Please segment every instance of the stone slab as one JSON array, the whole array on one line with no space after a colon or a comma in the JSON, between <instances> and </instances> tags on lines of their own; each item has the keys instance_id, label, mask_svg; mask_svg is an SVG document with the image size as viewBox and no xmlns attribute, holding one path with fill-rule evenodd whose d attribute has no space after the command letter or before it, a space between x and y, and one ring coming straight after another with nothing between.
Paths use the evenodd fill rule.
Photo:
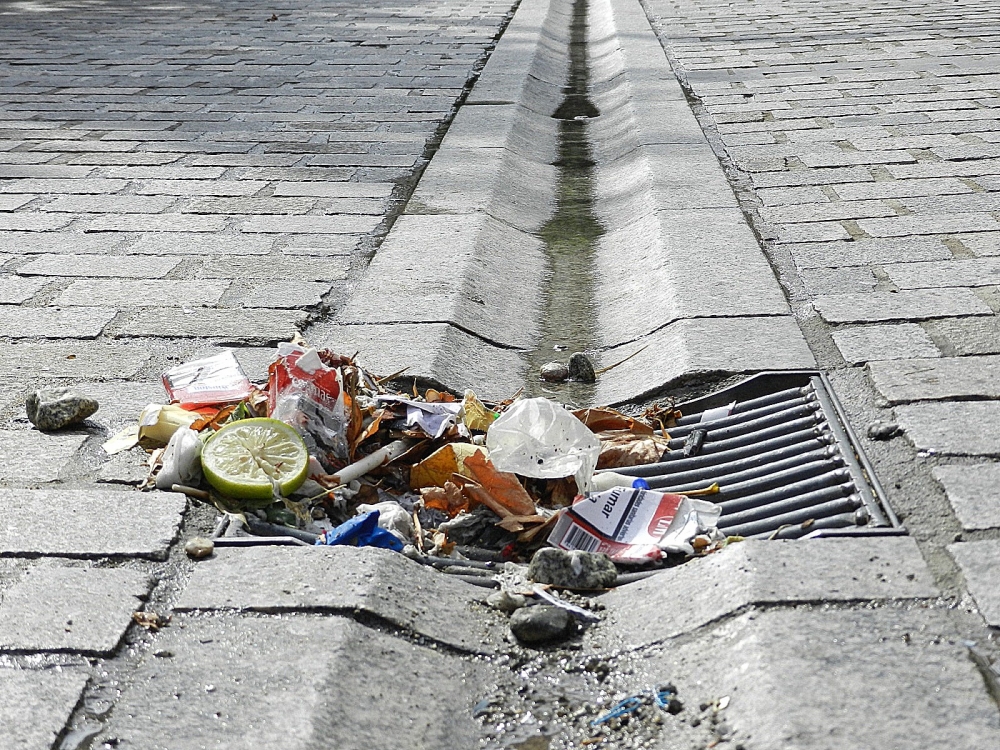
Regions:
<instances>
[{"instance_id":1,"label":"stone slab","mask_svg":"<svg viewBox=\"0 0 1000 750\"><path fill-rule=\"evenodd\" d=\"M6 338L68 338L91 339L98 337L118 312L113 309L102 307L44 308L1 306L0 311L0 330Z\"/></svg>"},{"instance_id":2,"label":"stone slab","mask_svg":"<svg viewBox=\"0 0 1000 750\"><path fill-rule=\"evenodd\" d=\"M341 281L346 280L350 259L341 253L336 253L320 262L310 257L257 256L251 257L240 257L236 256L207 258L196 273L196 277L202 279L298 280L307 281Z\"/></svg>"},{"instance_id":3,"label":"stone slab","mask_svg":"<svg viewBox=\"0 0 1000 750\"><path fill-rule=\"evenodd\" d=\"M89 382L83 381L73 383L74 388L98 401L100 408L89 420L108 429L112 435L127 425L136 424L142 409L151 403L166 403L168 399L161 381L132 381Z\"/></svg>"},{"instance_id":4,"label":"stone slab","mask_svg":"<svg viewBox=\"0 0 1000 750\"><path fill-rule=\"evenodd\" d=\"M45 651L71 652L97 656L109 655L115 651L131 621L132 614L149 593L153 582L147 574L132 570L61 566L44 561L28 568L18 583L3 591L3 600L0 606L0 651L28 652Z\"/></svg>"},{"instance_id":5,"label":"stone slab","mask_svg":"<svg viewBox=\"0 0 1000 750\"><path fill-rule=\"evenodd\" d=\"M750 605L777 604L822 601L874 601L933 598L938 592L914 540L908 537L885 537L868 539L833 539L782 541L750 540L728 546L719 553L672 568L642 581L617 588L600 599L609 608L608 625L629 648L637 648L694 631Z\"/></svg>"},{"instance_id":6,"label":"stone slab","mask_svg":"<svg viewBox=\"0 0 1000 750\"><path fill-rule=\"evenodd\" d=\"M970 289L962 288L928 289L897 292L874 292L866 294L844 294L819 296L813 300L813 304L823 319L830 323L858 323L903 320L922 320L947 317L994 314L991 308Z\"/></svg>"},{"instance_id":7,"label":"stone slab","mask_svg":"<svg viewBox=\"0 0 1000 750\"><path fill-rule=\"evenodd\" d=\"M125 253L137 255L194 255L199 257L228 254L237 256L258 255L265 255L273 249L274 238L232 234L183 232L161 233L152 232L138 235L133 242L125 248Z\"/></svg>"},{"instance_id":8,"label":"stone slab","mask_svg":"<svg viewBox=\"0 0 1000 750\"><path fill-rule=\"evenodd\" d=\"M293 233L316 234L364 234L374 231L381 221L381 216L357 215L341 215L337 216L252 216L244 219L240 228L243 233L259 233L276 234Z\"/></svg>"},{"instance_id":9,"label":"stone slab","mask_svg":"<svg viewBox=\"0 0 1000 750\"><path fill-rule=\"evenodd\" d=\"M50 282L46 279L33 279L11 276L9 277L0 277L0 304L20 304L29 300L43 287Z\"/></svg>"},{"instance_id":10,"label":"stone slab","mask_svg":"<svg viewBox=\"0 0 1000 750\"><path fill-rule=\"evenodd\" d=\"M43 433L36 430L0 430L0 482L13 483L46 483L58 481L61 472L72 459L88 437L86 434L61 434Z\"/></svg>"},{"instance_id":11,"label":"stone slab","mask_svg":"<svg viewBox=\"0 0 1000 750\"><path fill-rule=\"evenodd\" d=\"M317 307L322 303L323 296L331 290L331 284L326 282L274 281L257 283L244 293L239 294L241 307L253 308L291 309Z\"/></svg>"},{"instance_id":12,"label":"stone slab","mask_svg":"<svg viewBox=\"0 0 1000 750\"><path fill-rule=\"evenodd\" d=\"M912 443L919 450L949 455L1000 456L1000 401L953 401L949 402L935 402L898 406L895 410L898 421Z\"/></svg>"},{"instance_id":13,"label":"stone slab","mask_svg":"<svg viewBox=\"0 0 1000 750\"><path fill-rule=\"evenodd\" d=\"M420 646L339 618L287 616L279 618L175 617L172 625L160 633L94 746L113 739L118 747L151 750L194 750L208 746L238 748L279 746L288 750L306 750L334 742L338 748L366 750L373 746L398 748L411 747L469 748L477 746L481 730L471 711L493 682L487 666Z\"/></svg>"},{"instance_id":14,"label":"stone slab","mask_svg":"<svg viewBox=\"0 0 1000 750\"><path fill-rule=\"evenodd\" d=\"M845 266L847 267L806 269L799 272L800 277L805 285L807 291L812 295L870 292L876 288L878 282L870 268L858 266Z\"/></svg>"},{"instance_id":15,"label":"stone slab","mask_svg":"<svg viewBox=\"0 0 1000 750\"><path fill-rule=\"evenodd\" d=\"M42 255L19 268L17 273L24 275L83 277L99 277L160 279L164 277L180 263L181 258L166 256L159 257L131 256L115 257L112 262L105 256L83 255Z\"/></svg>"},{"instance_id":16,"label":"stone slab","mask_svg":"<svg viewBox=\"0 0 1000 750\"><path fill-rule=\"evenodd\" d=\"M189 307L210 306L219 302L228 285L221 281L186 281L159 279L155 281L110 279L88 279L74 282L55 298L54 305L89 305L98 304L119 308L142 307Z\"/></svg>"},{"instance_id":17,"label":"stone slab","mask_svg":"<svg viewBox=\"0 0 1000 750\"><path fill-rule=\"evenodd\" d=\"M681 318L760 316L788 314L789 310L785 297L769 264L739 210L664 211L644 217L599 239L595 268L596 287L600 290L598 318L602 346L614 346L637 338Z\"/></svg>"},{"instance_id":18,"label":"stone slab","mask_svg":"<svg viewBox=\"0 0 1000 750\"><path fill-rule=\"evenodd\" d=\"M230 341L267 342L287 340L303 327L307 315L302 311L262 309L241 309L173 308L159 307L154 309L142 309L125 324L121 335L140 337L191 337L224 338Z\"/></svg>"},{"instance_id":19,"label":"stone slab","mask_svg":"<svg viewBox=\"0 0 1000 750\"><path fill-rule=\"evenodd\" d=\"M85 220L84 231L88 233L105 232L209 232L213 233L222 232L226 227L226 217L220 216L196 215L175 213L163 214L111 214Z\"/></svg>"},{"instance_id":20,"label":"stone slab","mask_svg":"<svg viewBox=\"0 0 1000 750\"><path fill-rule=\"evenodd\" d=\"M991 627L1000 628L1000 540L985 540L984 541L964 542L949 545L948 549L959 565L965 578L970 593L975 600L983 617Z\"/></svg>"},{"instance_id":21,"label":"stone slab","mask_svg":"<svg viewBox=\"0 0 1000 750\"><path fill-rule=\"evenodd\" d=\"M870 363L869 370L876 387L891 404L925 400L942 400L960 398L1000 398L1000 380L997 376L1000 366L1000 356L995 355L939 358L935 359L907 359Z\"/></svg>"},{"instance_id":22,"label":"stone slab","mask_svg":"<svg viewBox=\"0 0 1000 750\"><path fill-rule=\"evenodd\" d=\"M185 496L177 493L120 491L94 488L86 490L1 489L5 511L4 523L0 530L0 555L35 555L80 557L109 556L163 558L178 532L186 504ZM50 517L53 508L58 508L61 525L68 532L56 533L39 529L38 519Z\"/></svg>"},{"instance_id":23,"label":"stone slab","mask_svg":"<svg viewBox=\"0 0 1000 750\"><path fill-rule=\"evenodd\" d=\"M11 750L51 750L57 738L67 723L82 694L88 679L87 671L80 669L27 669L3 666L0 670L0 745Z\"/></svg>"},{"instance_id":24,"label":"stone slab","mask_svg":"<svg viewBox=\"0 0 1000 750\"><path fill-rule=\"evenodd\" d=\"M541 241L482 214L471 216L401 216L373 260L363 280L337 319L345 324L430 323L448 322L501 346L531 348L539 335L538 326L542 305L542 281L548 269Z\"/></svg>"},{"instance_id":25,"label":"stone slab","mask_svg":"<svg viewBox=\"0 0 1000 750\"><path fill-rule=\"evenodd\" d=\"M933 477L943 486L947 497L963 529L972 531L1000 528L1000 464L984 463L985 464L936 466L932 470Z\"/></svg>"},{"instance_id":26,"label":"stone slab","mask_svg":"<svg viewBox=\"0 0 1000 750\"><path fill-rule=\"evenodd\" d=\"M801 608L748 613L723 624L701 639L653 654L637 668L636 682L652 683L668 675L689 707L726 698L727 707L717 716L732 734L729 744L762 750L841 750L845 748L893 747L902 750L923 750L929 747L991 747L1000 742L1000 716L963 644L963 638L947 612L918 606L854 609Z\"/></svg>"},{"instance_id":27,"label":"stone slab","mask_svg":"<svg viewBox=\"0 0 1000 750\"><path fill-rule=\"evenodd\" d=\"M946 260L954 256L939 238L912 237L903 239L863 239L859 240L792 244L787 246L796 264L799 269L850 266L932 260Z\"/></svg>"},{"instance_id":28,"label":"stone slab","mask_svg":"<svg viewBox=\"0 0 1000 750\"><path fill-rule=\"evenodd\" d=\"M597 404L618 404L658 392L695 375L752 373L765 370L810 369L816 366L815 360L794 319L790 316L752 318L709 318L678 321L642 339L601 352L598 369L615 364L645 346L644 350L608 373L599 377L594 397Z\"/></svg>"},{"instance_id":29,"label":"stone slab","mask_svg":"<svg viewBox=\"0 0 1000 750\"><path fill-rule=\"evenodd\" d=\"M496 649L496 637L480 603L488 592L406 558L398 553L372 548L339 547L295 548L218 549L212 558L199 562L175 607L178 611L234 609L269 613L290 612L364 612L405 630L466 652L489 653Z\"/></svg>"},{"instance_id":30,"label":"stone slab","mask_svg":"<svg viewBox=\"0 0 1000 750\"><path fill-rule=\"evenodd\" d=\"M11 343L0 347L0 375L11 378L35 378L108 379L133 377L151 360L148 350L117 343L90 342L83 344L77 340L56 343Z\"/></svg>"},{"instance_id":31,"label":"stone slab","mask_svg":"<svg viewBox=\"0 0 1000 750\"><path fill-rule=\"evenodd\" d=\"M340 325L321 323L310 328L309 337L312 344L340 351L363 352L366 370L379 375L389 375L405 369L404 378L408 380L415 378L429 384L437 383L460 393L469 387L486 400L501 400L512 397L523 384L527 366L519 352L493 346L448 324Z\"/></svg>"},{"instance_id":32,"label":"stone slab","mask_svg":"<svg viewBox=\"0 0 1000 750\"><path fill-rule=\"evenodd\" d=\"M902 289L954 287L975 287L997 285L1000 281L1000 258L992 257L898 264L886 266L884 270L895 285Z\"/></svg>"},{"instance_id":33,"label":"stone slab","mask_svg":"<svg viewBox=\"0 0 1000 750\"><path fill-rule=\"evenodd\" d=\"M902 323L873 326L864 326L852 327L836 330L832 333L833 339L845 360L850 364L858 364L881 360L910 359L914 357L940 357L941 353L928 334L920 325L913 323Z\"/></svg>"},{"instance_id":34,"label":"stone slab","mask_svg":"<svg viewBox=\"0 0 1000 750\"><path fill-rule=\"evenodd\" d=\"M946 340L958 356L992 354L1000 353L1000 320L996 317L945 319L926 323L928 330Z\"/></svg>"},{"instance_id":35,"label":"stone slab","mask_svg":"<svg viewBox=\"0 0 1000 750\"><path fill-rule=\"evenodd\" d=\"M21 255L56 253L73 254L85 254L90 253L105 254L117 247L119 238L115 236L95 236L72 232L64 232L40 234L24 232L5 232L0 235L0 251L12 252Z\"/></svg>"}]
</instances>

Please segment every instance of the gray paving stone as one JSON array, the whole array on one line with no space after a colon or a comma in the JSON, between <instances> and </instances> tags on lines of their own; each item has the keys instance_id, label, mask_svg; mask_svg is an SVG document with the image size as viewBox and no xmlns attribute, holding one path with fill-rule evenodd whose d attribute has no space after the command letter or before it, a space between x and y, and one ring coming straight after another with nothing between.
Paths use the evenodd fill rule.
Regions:
<instances>
[{"instance_id":1,"label":"gray paving stone","mask_svg":"<svg viewBox=\"0 0 1000 750\"><path fill-rule=\"evenodd\" d=\"M159 257L129 256L115 257L113 262L109 262L107 258L90 255L43 255L19 268L18 273L22 275L85 277L139 278L150 279L163 278L181 262L181 258L166 256Z\"/></svg>"},{"instance_id":2,"label":"gray paving stone","mask_svg":"<svg viewBox=\"0 0 1000 750\"><path fill-rule=\"evenodd\" d=\"M72 222L74 217L34 212L22 212L24 213L0 214L0 231L5 232L13 231L42 232L53 231L67 227Z\"/></svg>"},{"instance_id":3,"label":"gray paving stone","mask_svg":"<svg viewBox=\"0 0 1000 750\"><path fill-rule=\"evenodd\" d=\"M319 263L309 257L280 257L272 256L238 257L208 257L196 273L196 277L202 279L222 279L289 280L336 282L346 280L350 259L342 255L328 257L325 262Z\"/></svg>"},{"instance_id":4,"label":"gray paving stone","mask_svg":"<svg viewBox=\"0 0 1000 750\"><path fill-rule=\"evenodd\" d=\"M996 355L952 357L934 359L898 359L893 361L871 362L869 370L876 387L893 405L912 401L981 398L1000 399L1000 382L997 378L1000 356Z\"/></svg>"},{"instance_id":5,"label":"gray paving stone","mask_svg":"<svg viewBox=\"0 0 1000 750\"><path fill-rule=\"evenodd\" d=\"M832 221L828 222L822 222L787 224L782 224L777 227L778 241L784 243L806 243L844 241L851 239L851 235L840 222Z\"/></svg>"},{"instance_id":6,"label":"gray paving stone","mask_svg":"<svg viewBox=\"0 0 1000 750\"><path fill-rule=\"evenodd\" d=\"M144 337L193 337L224 338L234 341L281 341L290 339L302 326L307 318L304 312L288 310L254 309L158 308L141 310L125 324L121 335Z\"/></svg>"},{"instance_id":7,"label":"gray paving stone","mask_svg":"<svg viewBox=\"0 0 1000 750\"><path fill-rule=\"evenodd\" d=\"M0 233L0 250L16 253L22 255L53 253L78 254L107 253L115 248L117 238L102 236L85 235L80 233L63 232L44 234L21 232Z\"/></svg>"},{"instance_id":8,"label":"gray paving stone","mask_svg":"<svg viewBox=\"0 0 1000 750\"><path fill-rule=\"evenodd\" d=\"M986 463L985 464L936 466L932 470L932 474L942 485L950 503L963 529L971 531L1000 528L1000 464Z\"/></svg>"},{"instance_id":9,"label":"gray paving stone","mask_svg":"<svg viewBox=\"0 0 1000 750\"><path fill-rule=\"evenodd\" d=\"M975 258L890 265L884 269L893 283L902 289L991 286L1000 283L1000 258Z\"/></svg>"},{"instance_id":10,"label":"gray paving stone","mask_svg":"<svg viewBox=\"0 0 1000 750\"><path fill-rule=\"evenodd\" d=\"M119 491L96 488L87 490L53 489L1 489L5 510L5 525L0 531L0 555L32 555L74 557L104 557L108 556L164 558L170 545L177 536L186 503L185 495L160 492L146 493L124 490ZM40 533L37 519L50 517L53 507L58 507L61 526L68 533ZM26 448L38 451L37 443ZM55 461L49 452L48 461Z\"/></svg>"},{"instance_id":11,"label":"gray paving stone","mask_svg":"<svg viewBox=\"0 0 1000 750\"><path fill-rule=\"evenodd\" d=\"M864 239L855 241L794 244L788 247L799 269L852 266L930 260L943 260L953 258L952 252L938 239L916 237L904 239Z\"/></svg>"},{"instance_id":12,"label":"gray paving stone","mask_svg":"<svg viewBox=\"0 0 1000 750\"><path fill-rule=\"evenodd\" d=\"M0 181L0 193L64 194L109 194L121 191L128 183L124 180L97 178L58 179L25 178L17 180L6 180Z\"/></svg>"},{"instance_id":13,"label":"gray paving stone","mask_svg":"<svg viewBox=\"0 0 1000 750\"><path fill-rule=\"evenodd\" d=\"M698 375L729 373L746 373L774 369L807 369L815 366L815 360L792 316L775 316L754 318L723 318L680 320L643 339L607 350L599 358L598 368L616 363L645 346L645 350L599 378L594 399L599 405L620 403L655 393L671 385Z\"/></svg>"},{"instance_id":14,"label":"gray paving stone","mask_svg":"<svg viewBox=\"0 0 1000 750\"><path fill-rule=\"evenodd\" d=\"M1000 627L1000 561L1000 541L994 540L966 542L949 545L948 549L959 565L965 577L968 588L986 622L992 627Z\"/></svg>"},{"instance_id":15,"label":"gray paving stone","mask_svg":"<svg viewBox=\"0 0 1000 750\"><path fill-rule=\"evenodd\" d=\"M962 234L954 235L954 238L960 240L967 249L979 256L993 256L1000 255L1000 232L993 233L987 232L982 233L968 234Z\"/></svg>"},{"instance_id":16,"label":"gray paving stone","mask_svg":"<svg viewBox=\"0 0 1000 750\"><path fill-rule=\"evenodd\" d=\"M277 183L274 188L274 196L310 196L324 198L387 198L391 195L393 188L392 183L323 182L301 182L289 181Z\"/></svg>"},{"instance_id":17,"label":"gray paving stone","mask_svg":"<svg viewBox=\"0 0 1000 750\"><path fill-rule=\"evenodd\" d=\"M903 323L872 326L852 327L834 331L832 335L835 343L846 361L850 364L859 364L881 360L910 359L914 357L940 357L941 353L927 333L920 325L912 323Z\"/></svg>"},{"instance_id":18,"label":"gray paving stone","mask_svg":"<svg viewBox=\"0 0 1000 750\"><path fill-rule=\"evenodd\" d=\"M765 221L778 224L837 220L895 216L897 211L880 200L845 200L832 202L828 201L820 203L808 203L800 205L786 205L767 207L760 211Z\"/></svg>"},{"instance_id":19,"label":"gray paving stone","mask_svg":"<svg viewBox=\"0 0 1000 750\"><path fill-rule=\"evenodd\" d=\"M120 343L92 342L67 341L58 343L10 343L0 347L0 376L7 378L24 378L28 377L85 379L90 378L127 378L135 376L151 358L148 350L127 346Z\"/></svg>"},{"instance_id":20,"label":"gray paving stone","mask_svg":"<svg viewBox=\"0 0 1000 750\"><path fill-rule=\"evenodd\" d=\"M165 211L174 201L172 197L156 196L112 195L70 195L59 197L39 208L43 211L53 212L82 213L80 214L97 213L155 214Z\"/></svg>"},{"instance_id":21,"label":"gray paving stone","mask_svg":"<svg viewBox=\"0 0 1000 750\"><path fill-rule=\"evenodd\" d=\"M837 268L825 268L807 269L800 271L800 276L805 284L808 292L814 295L847 293L870 292L874 290L878 282L870 268L848 266Z\"/></svg>"},{"instance_id":22,"label":"gray paving stone","mask_svg":"<svg viewBox=\"0 0 1000 750\"><path fill-rule=\"evenodd\" d=\"M340 216L257 216L243 219L240 228L243 233L272 233L337 234L348 234L367 233L373 231L381 221L381 217L361 215L342 215Z\"/></svg>"},{"instance_id":23,"label":"gray paving stone","mask_svg":"<svg viewBox=\"0 0 1000 750\"><path fill-rule=\"evenodd\" d=\"M117 647L131 621L131 616L151 590L152 582L147 574L132 570L58 566L45 561L28 568L17 583L3 591L3 600L0 606L0 651L32 652L41 651L65 651L96 655L110 655Z\"/></svg>"},{"instance_id":24,"label":"gray paving stone","mask_svg":"<svg viewBox=\"0 0 1000 750\"><path fill-rule=\"evenodd\" d=\"M62 309L48 308L27 308L4 306L0 308L0 330L8 338L74 338L93 339L100 335L107 324L114 318L116 311L108 308L94 307Z\"/></svg>"},{"instance_id":25,"label":"gray paving stone","mask_svg":"<svg viewBox=\"0 0 1000 750\"><path fill-rule=\"evenodd\" d=\"M30 203L38 197L31 195L24 195L8 194L6 195L0 195L0 211L6 212L9 211L14 211Z\"/></svg>"},{"instance_id":26,"label":"gray paving stone","mask_svg":"<svg viewBox=\"0 0 1000 750\"><path fill-rule=\"evenodd\" d=\"M898 421L917 450L949 455L1000 456L1000 401L959 401L955 402L933 402L898 406L895 410Z\"/></svg>"},{"instance_id":27,"label":"gray paving stone","mask_svg":"<svg viewBox=\"0 0 1000 750\"><path fill-rule=\"evenodd\" d=\"M623 586L600 598L608 609L607 626L631 649L689 633L751 605L790 604L819 601L873 601L932 598L938 594L914 540L907 537L876 539L829 539L805 541L748 541L728 546L720 553L676 567L640 582Z\"/></svg>"},{"instance_id":28,"label":"gray paving stone","mask_svg":"<svg viewBox=\"0 0 1000 750\"><path fill-rule=\"evenodd\" d=\"M475 216L402 216L374 258L367 274L337 320L346 324L422 323L449 322L499 345L530 348L537 338L542 302L541 281L547 270L541 241L482 214ZM508 283L515 278L520 280L515 286Z\"/></svg>"},{"instance_id":29,"label":"gray paving stone","mask_svg":"<svg viewBox=\"0 0 1000 750\"><path fill-rule=\"evenodd\" d=\"M495 684L487 666L428 649L340 618L288 617L277 618L178 618L156 638L156 651L173 654L168 659L147 655L97 743L114 738L121 747L154 750L188 750L223 743L230 748L246 748L277 745L294 750L305 750L335 739L338 748L370 748L374 739L380 747L475 747L482 730L470 710Z\"/></svg>"},{"instance_id":30,"label":"gray paving stone","mask_svg":"<svg viewBox=\"0 0 1000 750\"><path fill-rule=\"evenodd\" d=\"M175 607L178 611L232 609L271 613L299 611L314 612L365 612L412 633L470 652L489 653L496 649L496 635L479 604L485 597L484 590L414 562L397 553L372 548L324 547L320 548L244 549L218 549L213 557L199 563Z\"/></svg>"},{"instance_id":31,"label":"gray paving stone","mask_svg":"<svg viewBox=\"0 0 1000 750\"><path fill-rule=\"evenodd\" d=\"M1000 320L993 318L969 318L949 319L927 322L928 329L944 339L953 348L958 356L1000 353Z\"/></svg>"},{"instance_id":32,"label":"gray paving stone","mask_svg":"<svg viewBox=\"0 0 1000 750\"><path fill-rule=\"evenodd\" d=\"M122 381L96 382L78 381L74 383L74 388L97 400L100 405L99 409L89 420L108 429L110 434L116 433L127 425L135 424L143 408L152 403L167 403L167 397L161 379L147 381Z\"/></svg>"},{"instance_id":33,"label":"gray paving stone","mask_svg":"<svg viewBox=\"0 0 1000 750\"><path fill-rule=\"evenodd\" d=\"M992 315L992 310L972 290L964 288L944 288L894 292L874 292L866 294L846 294L818 296L812 301L822 318L830 323L861 323L900 320L914 320L973 315Z\"/></svg>"},{"instance_id":34,"label":"gray paving stone","mask_svg":"<svg viewBox=\"0 0 1000 750\"><path fill-rule=\"evenodd\" d=\"M865 219L857 221L860 228L873 237L900 237L912 235L945 234L983 230L997 230L997 220L987 213L959 213L955 214L925 214L883 219Z\"/></svg>"},{"instance_id":35,"label":"gray paving stone","mask_svg":"<svg viewBox=\"0 0 1000 750\"><path fill-rule=\"evenodd\" d=\"M871 183L867 182L835 185L833 188L841 199L848 201L882 198L901 198L919 196L935 196L970 193L972 189L966 183L954 178L939 178L935 179L914 179Z\"/></svg>"},{"instance_id":36,"label":"gray paving stone","mask_svg":"<svg viewBox=\"0 0 1000 750\"><path fill-rule=\"evenodd\" d=\"M222 232L226 226L225 216L200 216L176 213L159 213L157 214L131 214L109 215L84 220L84 232Z\"/></svg>"},{"instance_id":37,"label":"gray paving stone","mask_svg":"<svg viewBox=\"0 0 1000 750\"><path fill-rule=\"evenodd\" d=\"M55 298L53 305L89 305L98 304L119 308L142 307L188 307L209 306L218 303L229 285L223 281L181 281L160 279L156 281L111 279L107 280L86 279L74 282Z\"/></svg>"},{"instance_id":38,"label":"gray paving stone","mask_svg":"<svg viewBox=\"0 0 1000 750\"><path fill-rule=\"evenodd\" d=\"M915 750L931 747L987 747L1000 740L1000 718L948 612L918 608L825 610L805 608L748 613L716 628L709 636L651 655L636 678L654 681L668 674L688 707L728 697L728 706L718 717L733 734L732 743L765 750L793 747L814 750L836 750L847 747L887 747Z\"/></svg>"},{"instance_id":39,"label":"gray paving stone","mask_svg":"<svg viewBox=\"0 0 1000 750\"><path fill-rule=\"evenodd\" d=\"M136 192L140 195L206 196L253 196L268 184L264 181L242 180L153 179L143 181L137 185Z\"/></svg>"},{"instance_id":40,"label":"gray paving stone","mask_svg":"<svg viewBox=\"0 0 1000 750\"><path fill-rule=\"evenodd\" d=\"M126 254L143 255L188 255L207 256L229 254L238 256L253 255L267 255L273 248L273 238L232 234L171 232L169 233L151 233L138 236L125 250Z\"/></svg>"},{"instance_id":41,"label":"gray paving stone","mask_svg":"<svg viewBox=\"0 0 1000 750\"><path fill-rule=\"evenodd\" d=\"M20 304L30 299L43 287L49 282L45 279L30 279L15 277L0 276L0 304Z\"/></svg>"},{"instance_id":42,"label":"gray paving stone","mask_svg":"<svg viewBox=\"0 0 1000 750\"><path fill-rule=\"evenodd\" d=\"M35 430L25 431L0 430L0 481L10 483L15 482L47 483L57 481L61 471L81 447L87 436L77 434L69 435L45 434Z\"/></svg>"},{"instance_id":43,"label":"gray paving stone","mask_svg":"<svg viewBox=\"0 0 1000 750\"><path fill-rule=\"evenodd\" d=\"M324 282L280 281L255 283L250 289L240 296L241 306L253 308L260 307L282 309L305 308L317 306L321 304L323 296L332 289L330 283Z\"/></svg>"},{"instance_id":44,"label":"gray paving stone","mask_svg":"<svg viewBox=\"0 0 1000 750\"><path fill-rule=\"evenodd\" d=\"M82 694L89 678L85 669L54 669L48 668L26 669L18 667L1 667L0 672L0 745L11 750L50 750L68 721Z\"/></svg>"}]
</instances>

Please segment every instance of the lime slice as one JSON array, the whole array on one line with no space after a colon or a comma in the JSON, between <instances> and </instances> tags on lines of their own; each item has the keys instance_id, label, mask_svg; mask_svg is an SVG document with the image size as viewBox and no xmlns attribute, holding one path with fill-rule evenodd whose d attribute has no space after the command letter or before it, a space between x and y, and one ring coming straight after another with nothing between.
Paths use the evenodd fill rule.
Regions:
<instances>
[{"instance_id":1,"label":"lime slice","mask_svg":"<svg viewBox=\"0 0 1000 750\"><path fill-rule=\"evenodd\" d=\"M294 428L283 422L268 418L250 418L227 424L206 442L201 457L204 474L211 485L222 494L237 499L267 501L273 496L272 480L278 483L282 495L287 496L301 486L307 477L309 457L305 444Z\"/></svg>"}]
</instances>

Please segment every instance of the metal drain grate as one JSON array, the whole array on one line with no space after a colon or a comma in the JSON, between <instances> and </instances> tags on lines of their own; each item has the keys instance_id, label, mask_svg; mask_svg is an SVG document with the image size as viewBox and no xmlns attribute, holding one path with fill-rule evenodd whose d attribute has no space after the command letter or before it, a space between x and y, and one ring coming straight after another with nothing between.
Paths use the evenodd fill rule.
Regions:
<instances>
[{"instance_id":1,"label":"metal drain grate","mask_svg":"<svg viewBox=\"0 0 1000 750\"><path fill-rule=\"evenodd\" d=\"M619 474L645 478L651 488L678 492L693 491L717 483L721 492L704 498L722 506L719 528L726 534L755 538L791 538L869 534L903 534L907 533L884 500L885 495L847 422L825 374L810 372L763 373L708 396L678 405L685 415L670 432L671 452L665 454L660 463L615 470Z\"/></svg>"}]
</instances>

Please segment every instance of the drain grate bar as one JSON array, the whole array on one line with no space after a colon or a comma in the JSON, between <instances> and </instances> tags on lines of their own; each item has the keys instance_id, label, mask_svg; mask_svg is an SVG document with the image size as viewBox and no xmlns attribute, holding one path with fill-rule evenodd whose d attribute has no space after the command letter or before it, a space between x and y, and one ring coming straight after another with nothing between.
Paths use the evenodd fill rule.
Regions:
<instances>
[{"instance_id":1,"label":"drain grate bar","mask_svg":"<svg viewBox=\"0 0 1000 750\"><path fill-rule=\"evenodd\" d=\"M826 377L816 372L765 373L701 399L680 405L685 414L671 431L670 450L655 464L614 470L621 474L645 478L652 488L684 493L719 484L719 493L704 498L720 505L722 512L718 526L725 534L763 538L791 538L866 533L906 533L886 504L868 461L853 437Z\"/></svg>"}]
</instances>

